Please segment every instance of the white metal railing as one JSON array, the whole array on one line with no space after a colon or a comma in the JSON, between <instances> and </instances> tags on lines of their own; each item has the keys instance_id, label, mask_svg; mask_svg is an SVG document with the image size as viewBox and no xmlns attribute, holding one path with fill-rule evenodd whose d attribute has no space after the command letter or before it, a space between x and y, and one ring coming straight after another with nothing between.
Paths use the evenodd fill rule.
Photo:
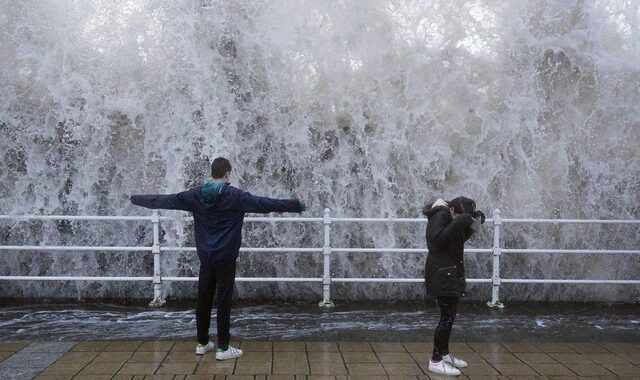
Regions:
<instances>
[{"instance_id":1,"label":"white metal railing","mask_svg":"<svg viewBox=\"0 0 640 380\"><path fill-rule=\"evenodd\" d=\"M417 223L426 224L428 220L420 218L332 218L330 209L325 209L323 218L305 217L246 217L245 222L284 222L323 223L323 247L280 247L276 248L242 247L240 252L260 252L323 253L323 277L237 277L236 282L315 282L322 283L322 299L319 306L328 307L333 305L331 298L331 283L424 283L424 278L355 278L331 277L331 263L333 253L428 253L426 248L365 248L331 247L331 228L334 223ZM31 220L134 221L152 222L153 230L153 246L58 246L36 245L8 245L0 246L0 250L9 251L23 250L40 251L137 251L152 252L154 267L152 277L47 276L17 276L1 275L0 280L87 281L152 281L154 291L153 306L162 305L165 301L162 296L164 281L198 281L197 277L162 276L160 253L173 251L196 252L195 247L161 246L160 239L160 221L172 221L176 218L161 216L155 210L151 216L104 216L30 215L0 215L0 220L26 221ZM590 220L568 219L509 219L501 217L500 210L496 209L492 218L486 220L487 224L493 226L493 244L491 248L465 249L465 253L491 253L493 266L492 278L476 278L466 279L470 283L490 283L492 287L492 298L486 303L492 307L504 307L499 300L500 285L504 283L545 284L549 283L564 284L640 284L640 279L630 280L551 279L504 279L500 277L500 258L502 254L564 254L568 253L581 254L597 253L602 254L640 254L640 250L533 249L514 249L502 248L500 242L502 225L509 223L598 224L640 224L640 220Z\"/></svg>"}]
</instances>

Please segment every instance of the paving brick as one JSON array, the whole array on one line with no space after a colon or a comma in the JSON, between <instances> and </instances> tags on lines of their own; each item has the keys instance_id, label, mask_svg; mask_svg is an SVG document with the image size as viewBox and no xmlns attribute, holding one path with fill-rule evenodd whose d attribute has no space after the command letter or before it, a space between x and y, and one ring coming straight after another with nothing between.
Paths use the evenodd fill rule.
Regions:
<instances>
[{"instance_id":1,"label":"paving brick","mask_svg":"<svg viewBox=\"0 0 640 380\"><path fill-rule=\"evenodd\" d=\"M165 363L167 362L161 364L157 371L158 374L171 374L178 375L183 374L185 375L194 374L196 367L196 363Z\"/></svg>"},{"instance_id":2,"label":"paving brick","mask_svg":"<svg viewBox=\"0 0 640 380\"><path fill-rule=\"evenodd\" d=\"M640 379L640 367L632 364L603 364L602 366L613 373L618 376L636 376Z\"/></svg>"},{"instance_id":3,"label":"paving brick","mask_svg":"<svg viewBox=\"0 0 640 380\"><path fill-rule=\"evenodd\" d=\"M596 364L580 363L572 363L570 364L566 364L567 367L580 376L613 376L613 373L601 366Z\"/></svg>"},{"instance_id":4,"label":"paving brick","mask_svg":"<svg viewBox=\"0 0 640 380\"><path fill-rule=\"evenodd\" d=\"M343 352L344 361L347 363L378 363L379 361L375 354L372 352L366 352L350 351L348 352Z\"/></svg>"},{"instance_id":5,"label":"paving brick","mask_svg":"<svg viewBox=\"0 0 640 380\"><path fill-rule=\"evenodd\" d=\"M14 352L12 351L3 351L5 352L0 351L0 363L6 359L14 354Z\"/></svg>"},{"instance_id":6,"label":"paving brick","mask_svg":"<svg viewBox=\"0 0 640 380\"><path fill-rule=\"evenodd\" d=\"M498 343L473 342L469 342L471 343L467 343L475 352L486 353L508 353L508 350L502 346Z\"/></svg>"},{"instance_id":7,"label":"paving brick","mask_svg":"<svg viewBox=\"0 0 640 380\"><path fill-rule=\"evenodd\" d=\"M413 363L383 363L383 366L389 376L404 375L421 375L424 373L417 364Z\"/></svg>"},{"instance_id":8,"label":"paving brick","mask_svg":"<svg viewBox=\"0 0 640 380\"><path fill-rule=\"evenodd\" d=\"M628 364L627 360L620 356L615 354L582 354L586 357L592 361L598 364Z\"/></svg>"},{"instance_id":9,"label":"paving brick","mask_svg":"<svg viewBox=\"0 0 640 380\"><path fill-rule=\"evenodd\" d=\"M548 353L575 353L576 351L565 343L547 342L549 343L538 343L534 345L543 352Z\"/></svg>"},{"instance_id":10,"label":"paving brick","mask_svg":"<svg viewBox=\"0 0 640 380\"><path fill-rule=\"evenodd\" d=\"M613 353L620 354L635 353L640 354L640 348L632 344L628 343L601 343L600 345L609 351Z\"/></svg>"},{"instance_id":11,"label":"paving brick","mask_svg":"<svg viewBox=\"0 0 640 380\"><path fill-rule=\"evenodd\" d=\"M82 363L86 364L90 362L95 359L98 354L97 352L81 352L69 351L60 357L56 362L56 364L71 363Z\"/></svg>"},{"instance_id":12,"label":"paving brick","mask_svg":"<svg viewBox=\"0 0 640 380\"><path fill-rule=\"evenodd\" d=\"M414 363L414 360L410 354L406 352L377 352L376 354L381 362L386 363Z\"/></svg>"},{"instance_id":13,"label":"paving brick","mask_svg":"<svg viewBox=\"0 0 640 380\"><path fill-rule=\"evenodd\" d=\"M547 376L575 376L575 373L571 371L568 367L558 363L554 364L545 364L541 363L539 364L531 364L532 368L542 375Z\"/></svg>"},{"instance_id":14,"label":"paving brick","mask_svg":"<svg viewBox=\"0 0 640 380\"><path fill-rule=\"evenodd\" d=\"M520 364L521 362L516 356L510 353L506 352L481 352L480 354L483 359L492 364L495 363L500 363L504 364L505 363Z\"/></svg>"},{"instance_id":15,"label":"paving brick","mask_svg":"<svg viewBox=\"0 0 640 380\"><path fill-rule=\"evenodd\" d=\"M108 346L110 342L106 341L86 341L82 342L78 342L72 347L71 351L80 351L97 352L102 351Z\"/></svg>"},{"instance_id":16,"label":"paving brick","mask_svg":"<svg viewBox=\"0 0 640 380\"><path fill-rule=\"evenodd\" d=\"M127 352L113 351L111 352L103 351L96 356L93 362L119 362L123 363L129 359L133 354L133 352Z\"/></svg>"},{"instance_id":17,"label":"paving brick","mask_svg":"<svg viewBox=\"0 0 640 380\"><path fill-rule=\"evenodd\" d=\"M347 375L347 370L345 364L341 363L326 363L328 362L316 363L312 362L310 365L310 373L314 375Z\"/></svg>"},{"instance_id":18,"label":"paving brick","mask_svg":"<svg viewBox=\"0 0 640 380\"><path fill-rule=\"evenodd\" d=\"M399 342L371 342L371 345L374 351L379 352L405 352L405 349L403 345Z\"/></svg>"},{"instance_id":19,"label":"paving brick","mask_svg":"<svg viewBox=\"0 0 640 380\"><path fill-rule=\"evenodd\" d=\"M340 349L340 351L345 352L355 352L372 351L372 349L371 345L367 342L338 342L338 345Z\"/></svg>"},{"instance_id":20,"label":"paving brick","mask_svg":"<svg viewBox=\"0 0 640 380\"><path fill-rule=\"evenodd\" d=\"M153 375L160 365L160 363L126 363L121 367L117 374L125 374L136 375L145 374Z\"/></svg>"},{"instance_id":21,"label":"paving brick","mask_svg":"<svg viewBox=\"0 0 640 380\"><path fill-rule=\"evenodd\" d=\"M334 342L306 342L306 348L308 352L338 352L338 345Z\"/></svg>"},{"instance_id":22,"label":"paving brick","mask_svg":"<svg viewBox=\"0 0 640 380\"><path fill-rule=\"evenodd\" d=\"M243 351L272 351L273 347L273 342L269 341L247 341L249 342L244 342L242 343L242 347Z\"/></svg>"},{"instance_id":23,"label":"paving brick","mask_svg":"<svg viewBox=\"0 0 640 380\"><path fill-rule=\"evenodd\" d=\"M544 353L539 352L537 353L526 352L522 353L515 353L514 355L523 362L528 364L537 363L545 363L549 364L556 363L558 362L550 356Z\"/></svg>"},{"instance_id":24,"label":"paving brick","mask_svg":"<svg viewBox=\"0 0 640 380\"><path fill-rule=\"evenodd\" d=\"M309 365L306 361L279 361L275 360L273 366L272 373L275 375L282 374L286 374L305 375L310 374L310 369Z\"/></svg>"},{"instance_id":25,"label":"paving brick","mask_svg":"<svg viewBox=\"0 0 640 380\"><path fill-rule=\"evenodd\" d=\"M350 375L380 375L384 376L387 374L381 364L375 363L347 363L347 367Z\"/></svg>"},{"instance_id":26,"label":"paving brick","mask_svg":"<svg viewBox=\"0 0 640 380\"><path fill-rule=\"evenodd\" d=\"M302 352L306 351L306 346L305 342L278 342L273 345L273 350L276 351L302 351Z\"/></svg>"},{"instance_id":27,"label":"paving brick","mask_svg":"<svg viewBox=\"0 0 640 380\"><path fill-rule=\"evenodd\" d=\"M170 341L151 341L149 342L143 342L137 349L137 351L141 351L162 352L166 352L170 350L176 342Z\"/></svg>"},{"instance_id":28,"label":"paving brick","mask_svg":"<svg viewBox=\"0 0 640 380\"><path fill-rule=\"evenodd\" d=\"M583 363L594 363L589 358L583 355L576 353L550 353L549 355L556 360L562 364Z\"/></svg>"},{"instance_id":29,"label":"paving brick","mask_svg":"<svg viewBox=\"0 0 640 380\"><path fill-rule=\"evenodd\" d=\"M167 352L161 351L136 351L128 360L128 362L137 363L159 363L163 361L167 355Z\"/></svg>"},{"instance_id":30,"label":"paving brick","mask_svg":"<svg viewBox=\"0 0 640 380\"><path fill-rule=\"evenodd\" d=\"M31 342L25 341L3 341L5 342L0 342L0 352L14 352L18 351L27 346Z\"/></svg>"},{"instance_id":31,"label":"paving brick","mask_svg":"<svg viewBox=\"0 0 640 380\"><path fill-rule=\"evenodd\" d=\"M170 352L190 352L195 353L196 345L197 345L195 341L177 341L179 342L175 342L171 348Z\"/></svg>"},{"instance_id":32,"label":"paving brick","mask_svg":"<svg viewBox=\"0 0 640 380\"><path fill-rule=\"evenodd\" d=\"M201 374L233 374L234 368L235 370L236 363L232 362L216 362L214 363L200 363L197 368L195 373L200 375Z\"/></svg>"},{"instance_id":33,"label":"paving brick","mask_svg":"<svg viewBox=\"0 0 640 380\"><path fill-rule=\"evenodd\" d=\"M568 343L568 346L575 350L576 352L584 354L599 353L610 353L607 349L600 345L595 343Z\"/></svg>"},{"instance_id":34,"label":"paving brick","mask_svg":"<svg viewBox=\"0 0 640 380\"><path fill-rule=\"evenodd\" d=\"M112 375L116 374L118 370L122 367L124 363L118 362L115 363L111 362L92 362L85 367L79 374L82 375Z\"/></svg>"},{"instance_id":35,"label":"paving brick","mask_svg":"<svg viewBox=\"0 0 640 380\"><path fill-rule=\"evenodd\" d=\"M165 357L164 362L173 363L195 363L201 360L201 355L196 355L195 352L171 352ZM215 356L213 355L205 355L208 356Z\"/></svg>"},{"instance_id":36,"label":"paving brick","mask_svg":"<svg viewBox=\"0 0 640 380\"><path fill-rule=\"evenodd\" d=\"M433 343L431 342L403 342L403 345L407 351L412 352L429 352L433 350ZM465 345L466 347L470 349L469 347ZM462 351L458 351L456 352L460 352Z\"/></svg>"},{"instance_id":37,"label":"paving brick","mask_svg":"<svg viewBox=\"0 0 640 380\"><path fill-rule=\"evenodd\" d=\"M142 341L112 341L105 347L104 351L122 351L131 352L135 351L142 345Z\"/></svg>"},{"instance_id":38,"label":"paving brick","mask_svg":"<svg viewBox=\"0 0 640 380\"><path fill-rule=\"evenodd\" d=\"M513 342L509 342L500 344L512 353L533 353L540 352L540 349L533 345L529 343Z\"/></svg>"},{"instance_id":39,"label":"paving brick","mask_svg":"<svg viewBox=\"0 0 640 380\"><path fill-rule=\"evenodd\" d=\"M34 380L72 380L74 376L75 375L63 374L45 374L41 373L34 378Z\"/></svg>"},{"instance_id":40,"label":"paving brick","mask_svg":"<svg viewBox=\"0 0 640 380\"><path fill-rule=\"evenodd\" d=\"M272 363L272 356L273 356L272 352L266 351L250 351L242 353L244 354L236 360L240 363ZM206 358L215 358L214 354Z\"/></svg>"},{"instance_id":41,"label":"paving brick","mask_svg":"<svg viewBox=\"0 0 640 380\"><path fill-rule=\"evenodd\" d=\"M497 369L502 375L506 375L510 377L519 376L534 376L538 373L530 367L524 364L513 364L509 363L507 364L499 363L492 366Z\"/></svg>"},{"instance_id":42,"label":"paving brick","mask_svg":"<svg viewBox=\"0 0 640 380\"><path fill-rule=\"evenodd\" d=\"M234 374L249 374L258 375L262 374L266 375L271 374L271 370L272 366L271 363L238 363L235 367Z\"/></svg>"},{"instance_id":43,"label":"paving brick","mask_svg":"<svg viewBox=\"0 0 640 380\"><path fill-rule=\"evenodd\" d=\"M449 345L450 352L454 353L465 353L469 352L470 353L475 352L475 351L471 346L466 343L462 342L450 342ZM428 351L432 352L433 350L433 345Z\"/></svg>"},{"instance_id":44,"label":"paving brick","mask_svg":"<svg viewBox=\"0 0 640 380\"><path fill-rule=\"evenodd\" d=\"M309 352L307 355L310 364L319 363L335 363L340 364L344 363L344 361L341 353L337 352Z\"/></svg>"}]
</instances>

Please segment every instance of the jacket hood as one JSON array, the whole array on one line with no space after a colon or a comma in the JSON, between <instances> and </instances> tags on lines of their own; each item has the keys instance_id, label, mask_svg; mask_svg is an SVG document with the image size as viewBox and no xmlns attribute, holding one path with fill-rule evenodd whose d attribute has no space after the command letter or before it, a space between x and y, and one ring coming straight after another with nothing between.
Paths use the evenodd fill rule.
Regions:
<instances>
[{"instance_id":1,"label":"jacket hood","mask_svg":"<svg viewBox=\"0 0 640 380\"><path fill-rule=\"evenodd\" d=\"M207 203L216 203L220 199L221 193L225 186L229 184L219 181L210 182L202 185L201 189L201 193L203 200Z\"/></svg>"},{"instance_id":2,"label":"jacket hood","mask_svg":"<svg viewBox=\"0 0 640 380\"><path fill-rule=\"evenodd\" d=\"M449 209L449 204L444 200L440 198L433 202L428 204L424 207L422 211L425 216L429 219L439 211L443 210L448 211Z\"/></svg>"}]
</instances>

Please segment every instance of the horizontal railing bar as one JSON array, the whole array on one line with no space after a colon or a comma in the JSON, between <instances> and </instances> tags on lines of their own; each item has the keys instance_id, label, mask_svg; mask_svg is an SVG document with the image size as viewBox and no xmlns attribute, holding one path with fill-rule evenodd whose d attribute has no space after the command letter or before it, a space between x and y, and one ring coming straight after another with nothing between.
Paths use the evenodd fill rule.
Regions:
<instances>
[{"instance_id":1,"label":"horizontal railing bar","mask_svg":"<svg viewBox=\"0 0 640 380\"><path fill-rule=\"evenodd\" d=\"M29 280L52 281L152 281L154 277L102 277L80 276L0 276L0 280ZM640 280L570 280L548 279L501 279L501 283L511 283L534 284L542 283L559 284L640 284ZM417 278L333 278L332 282L391 282L422 283L425 279ZM235 281L244 282L322 282L322 278L287 278L251 277L238 277ZM163 281L198 281L198 277L168 277L162 276ZM492 279L467 279L466 283L490 283Z\"/></svg>"},{"instance_id":2,"label":"horizontal railing bar","mask_svg":"<svg viewBox=\"0 0 640 380\"><path fill-rule=\"evenodd\" d=\"M428 249L424 248L336 248L332 247L331 249L332 253L382 253L386 252L391 253L429 253ZM494 251L491 249L465 249L464 252L467 253L491 253Z\"/></svg>"},{"instance_id":3,"label":"horizontal railing bar","mask_svg":"<svg viewBox=\"0 0 640 380\"><path fill-rule=\"evenodd\" d=\"M35 220L74 220L89 221L93 220L98 221L152 221L152 216L86 216L64 215L0 215L0 220L14 220L18 221Z\"/></svg>"},{"instance_id":4,"label":"horizontal railing bar","mask_svg":"<svg viewBox=\"0 0 640 380\"><path fill-rule=\"evenodd\" d=\"M153 279L153 277L102 277L80 276L0 276L0 280L28 280L51 281L147 281L151 282Z\"/></svg>"},{"instance_id":5,"label":"horizontal railing bar","mask_svg":"<svg viewBox=\"0 0 640 380\"><path fill-rule=\"evenodd\" d=\"M118 246L0 246L0 250L17 250L36 251L40 250L45 251L152 251L152 247Z\"/></svg>"},{"instance_id":6,"label":"horizontal railing bar","mask_svg":"<svg viewBox=\"0 0 640 380\"><path fill-rule=\"evenodd\" d=\"M343 282L341 283L354 282L365 283L370 282L393 283L424 283L424 278L332 278L332 282ZM492 279L466 279L466 283L491 283Z\"/></svg>"},{"instance_id":7,"label":"horizontal railing bar","mask_svg":"<svg viewBox=\"0 0 640 380\"><path fill-rule=\"evenodd\" d=\"M319 253L323 252L323 248L289 248L285 247L279 248L266 248L248 247L240 248L240 252L288 252L311 253ZM160 247L161 251L182 252L195 252L197 248L193 247Z\"/></svg>"},{"instance_id":8,"label":"horizontal railing bar","mask_svg":"<svg viewBox=\"0 0 640 380\"><path fill-rule=\"evenodd\" d=\"M282 278L274 277L236 277L234 281L241 282L322 282L322 278L296 278L286 277ZM198 281L198 277L182 277L162 276L162 281Z\"/></svg>"},{"instance_id":9,"label":"horizontal railing bar","mask_svg":"<svg viewBox=\"0 0 640 380\"><path fill-rule=\"evenodd\" d=\"M78 220L89 221L93 220L100 221L152 221L152 216L91 216L69 215L0 215L0 220L15 220L19 221L30 220ZM599 219L595 220L581 219L533 219L511 218L501 218L502 223L539 223L572 224L640 224L640 220L613 220ZM422 218L358 218L340 217L338 218L331 218L332 222L357 222L398 223L426 223L428 219ZM322 222L324 218L314 217L250 217L245 217L244 221L269 222ZM193 217L178 217L162 216L158 219L167 221L184 220L193 220ZM490 223L494 220L488 217L485 223Z\"/></svg>"},{"instance_id":10,"label":"horizontal railing bar","mask_svg":"<svg viewBox=\"0 0 640 380\"><path fill-rule=\"evenodd\" d=\"M542 253L564 253L587 254L595 253L602 254L640 254L640 250L599 250L561 249L502 249L501 252L504 253L531 253L535 254Z\"/></svg>"},{"instance_id":11,"label":"horizontal railing bar","mask_svg":"<svg viewBox=\"0 0 640 380\"><path fill-rule=\"evenodd\" d=\"M331 219L332 222L358 222L381 223L426 223L428 219L422 218L362 218L340 217L332 218Z\"/></svg>"},{"instance_id":12,"label":"horizontal railing bar","mask_svg":"<svg viewBox=\"0 0 640 380\"><path fill-rule=\"evenodd\" d=\"M357 222L380 223L426 223L429 221L425 218L397 218L393 217L387 218L361 218L341 217L331 218L331 222ZM490 223L494 220L491 218L485 219L485 223Z\"/></svg>"},{"instance_id":13,"label":"horizontal railing bar","mask_svg":"<svg viewBox=\"0 0 640 380\"><path fill-rule=\"evenodd\" d=\"M529 284L546 283L569 284L640 284L640 280L575 280L571 280L549 279L500 279L501 283L518 283Z\"/></svg>"},{"instance_id":14,"label":"horizontal railing bar","mask_svg":"<svg viewBox=\"0 0 640 380\"><path fill-rule=\"evenodd\" d=\"M504 223L542 223L575 224L640 224L640 220L610 220L602 219L598 220L576 219L522 219L508 218L504 218L500 220Z\"/></svg>"},{"instance_id":15,"label":"horizontal railing bar","mask_svg":"<svg viewBox=\"0 0 640 380\"><path fill-rule=\"evenodd\" d=\"M323 222L323 218L313 217L245 217L244 220L246 222ZM165 221L181 221L186 222L193 221L193 217L187 216L172 217L168 216L161 216L158 220Z\"/></svg>"}]
</instances>

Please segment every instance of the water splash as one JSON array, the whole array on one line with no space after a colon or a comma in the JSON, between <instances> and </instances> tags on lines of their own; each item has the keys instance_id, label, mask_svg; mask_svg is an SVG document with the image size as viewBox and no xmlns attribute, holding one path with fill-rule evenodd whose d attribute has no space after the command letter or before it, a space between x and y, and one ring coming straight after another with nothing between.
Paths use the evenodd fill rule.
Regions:
<instances>
[{"instance_id":1,"label":"water splash","mask_svg":"<svg viewBox=\"0 0 640 380\"><path fill-rule=\"evenodd\" d=\"M485 211L500 207L507 217L640 218L639 164L640 126L638 5L632 2L604 1L491 2L487 1L321 1L165 1L4 1L0 2L0 207L3 214L119 214L144 213L127 202L130 193L175 192L207 179L209 160L221 154L233 161L233 182L256 194L304 198L315 216L329 206L337 216L417 216L423 204L437 196L471 195ZM150 274L152 263L145 254L12 252L0 258L3 274ZM1 242L92 244L150 243L148 226L63 222L0 225ZM515 257L504 266L514 276L637 279L640 262L637 257L534 257ZM600 247L633 248L639 237L637 229L618 227L508 228L505 243L508 247ZM148 297L149 288L125 284L78 284L10 283L2 286L1 294L20 297ZM334 228L335 246L424 247L423 232L417 226L348 226ZM335 267L347 276L421 276L424 256L384 255L338 255ZM517 286L506 287L505 298L631 300L637 297L637 286ZM294 255L243 255L239 270L250 275L311 276L320 269L320 257ZM257 225L249 228L245 238L248 246L322 246L319 227ZM422 286L359 285L340 289L339 298L421 298ZM319 287L282 284L260 287L240 285L240 297L318 297ZM199 266L193 254L164 256L168 275L193 275ZM485 254L468 256L469 276L489 278L490 265ZM166 224L165 240L191 244L189 224ZM171 297L193 297L194 284L174 284L167 289ZM474 286L468 294L475 298L488 298L488 287ZM470 244L489 246L488 233Z\"/></svg>"}]
</instances>

